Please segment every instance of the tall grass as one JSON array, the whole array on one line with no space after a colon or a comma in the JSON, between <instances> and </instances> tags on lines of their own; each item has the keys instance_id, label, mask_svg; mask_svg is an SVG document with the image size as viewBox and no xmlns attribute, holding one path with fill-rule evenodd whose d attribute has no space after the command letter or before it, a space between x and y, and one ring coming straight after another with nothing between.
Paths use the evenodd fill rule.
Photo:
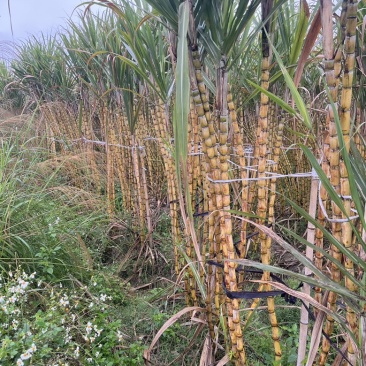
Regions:
<instances>
[{"instance_id":1,"label":"tall grass","mask_svg":"<svg viewBox=\"0 0 366 366\"><path fill-rule=\"evenodd\" d=\"M37 122L37 114L21 117L16 128L14 122L17 118L13 116L12 128L5 129L7 120L0 121L0 130L2 134L0 154L0 173L1 177L0 192L0 214L1 237L0 267L2 271L6 271L19 265L31 272L35 271L54 281L66 279L69 274L77 277L84 276L90 264L90 250L98 250L97 240L107 234L109 222L104 210L104 204L99 198L88 191L65 185L57 174L62 171L62 160L54 162L53 167L48 171L41 167L49 157L47 151L42 148L42 137L31 136L34 131L33 127Z\"/></svg>"}]
</instances>

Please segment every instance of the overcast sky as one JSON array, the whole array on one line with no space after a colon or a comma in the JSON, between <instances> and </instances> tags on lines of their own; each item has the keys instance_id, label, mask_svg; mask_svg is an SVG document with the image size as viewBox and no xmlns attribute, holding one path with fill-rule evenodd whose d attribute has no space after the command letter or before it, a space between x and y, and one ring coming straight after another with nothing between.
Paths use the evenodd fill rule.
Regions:
<instances>
[{"instance_id":1,"label":"overcast sky","mask_svg":"<svg viewBox=\"0 0 366 366\"><path fill-rule=\"evenodd\" d=\"M23 39L32 34L36 35L43 32L48 34L57 30L60 26L65 25L67 17L71 15L75 7L80 4L83 0L10 0L10 4L12 21L14 36L12 36L8 8L8 0L0 0L0 41L9 41Z\"/></svg>"}]
</instances>

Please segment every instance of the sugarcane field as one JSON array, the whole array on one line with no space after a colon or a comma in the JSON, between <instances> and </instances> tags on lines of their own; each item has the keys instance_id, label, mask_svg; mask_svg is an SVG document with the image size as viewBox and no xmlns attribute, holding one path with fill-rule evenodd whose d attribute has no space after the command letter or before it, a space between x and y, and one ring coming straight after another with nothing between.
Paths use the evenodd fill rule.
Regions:
<instances>
[{"instance_id":1,"label":"sugarcane field","mask_svg":"<svg viewBox=\"0 0 366 366\"><path fill-rule=\"evenodd\" d=\"M19 19L32 18L29 6L46 22L45 5L24 5L23 10L16 0L3 1L0 10L0 366L134 366L366 366L366 0L69 0L72 9L49 31L29 33L16 40Z\"/></svg>"}]
</instances>

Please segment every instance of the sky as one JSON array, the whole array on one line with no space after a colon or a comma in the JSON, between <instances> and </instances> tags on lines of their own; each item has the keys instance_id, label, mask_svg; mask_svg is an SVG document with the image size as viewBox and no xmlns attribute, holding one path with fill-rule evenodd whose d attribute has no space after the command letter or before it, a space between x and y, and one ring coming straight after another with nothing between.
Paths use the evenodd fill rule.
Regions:
<instances>
[{"instance_id":1,"label":"sky","mask_svg":"<svg viewBox=\"0 0 366 366\"><path fill-rule=\"evenodd\" d=\"M72 13L76 6L83 2L82 0L10 0L10 4L13 30L13 35L12 37L8 7L8 0L0 0L0 42L13 41L21 40L33 34L38 35L42 32L48 34L56 31L61 26L66 24L66 20Z\"/></svg>"}]
</instances>

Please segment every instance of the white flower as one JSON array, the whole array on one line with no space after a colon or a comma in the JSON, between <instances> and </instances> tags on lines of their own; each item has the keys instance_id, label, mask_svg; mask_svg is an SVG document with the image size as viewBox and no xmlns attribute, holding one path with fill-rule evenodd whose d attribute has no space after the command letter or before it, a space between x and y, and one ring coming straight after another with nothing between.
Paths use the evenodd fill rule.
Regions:
<instances>
[{"instance_id":1,"label":"white flower","mask_svg":"<svg viewBox=\"0 0 366 366\"><path fill-rule=\"evenodd\" d=\"M87 362L90 363L92 363L93 359L91 358L87 358Z\"/></svg>"},{"instance_id":2,"label":"white flower","mask_svg":"<svg viewBox=\"0 0 366 366\"><path fill-rule=\"evenodd\" d=\"M20 359L18 359L16 363L17 366L23 366L24 364L22 360Z\"/></svg>"},{"instance_id":3,"label":"white flower","mask_svg":"<svg viewBox=\"0 0 366 366\"><path fill-rule=\"evenodd\" d=\"M12 321L12 327L16 330L18 328L18 324L19 324L18 320L14 319Z\"/></svg>"},{"instance_id":4,"label":"white flower","mask_svg":"<svg viewBox=\"0 0 366 366\"><path fill-rule=\"evenodd\" d=\"M123 340L123 335L118 329L117 333L117 337L119 342L122 342Z\"/></svg>"},{"instance_id":5,"label":"white flower","mask_svg":"<svg viewBox=\"0 0 366 366\"><path fill-rule=\"evenodd\" d=\"M73 322L75 322L76 316L75 314L71 314L72 323Z\"/></svg>"},{"instance_id":6,"label":"white flower","mask_svg":"<svg viewBox=\"0 0 366 366\"><path fill-rule=\"evenodd\" d=\"M98 357L100 353L98 350L95 354L96 357Z\"/></svg>"},{"instance_id":7,"label":"white flower","mask_svg":"<svg viewBox=\"0 0 366 366\"><path fill-rule=\"evenodd\" d=\"M93 282L93 285L94 287L97 286L97 282Z\"/></svg>"},{"instance_id":8,"label":"white flower","mask_svg":"<svg viewBox=\"0 0 366 366\"><path fill-rule=\"evenodd\" d=\"M89 305L89 308L92 308L94 305L92 301Z\"/></svg>"},{"instance_id":9,"label":"white flower","mask_svg":"<svg viewBox=\"0 0 366 366\"><path fill-rule=\"evenodd\" d=\"M101 336L100 335L103 330L104 329L98 329L96 325L94 325L94 329L97 334L97 336Z\"/></svg>"},{"instance_id":10,"label":"white flower","mask_svg":"<svg viewBox=\"0 0 366 366\"><path fill-rule=\"evenodd\" d=\"M29 284L30 283L20 278L18 278L18 282L22 290L23 288L23 290L26 289Z\"/></svg>"},{"instance_id":11,"label":"white flower","mask_svg":"<svg viewBox=\"0 0 366 366\"><path fill-rule=\"evenodd\" d=\"M32 344L29 350L27 351L33 353L37 350L36 344L35 346L35 343L32 343Z\"/></svg>"},{"instance_id":12,"label":"white flower","mask_svg":"<svg viewBox=\"0 0 366 366\"><path fill-rule=\"evenodd\" d=\"M89 334L90 334L90 333L92 329L92 323L90 322L88 322L86 328L86 333Z\"/></svg>"},{"instance_id":13,"label":"white flower","mask_svg":"<svg viewBox=\"0 0 366 366\"><path fill-rule=\"evenodd\" d=\"M68 296L64 296L60 301L61 306L67 307L65 306L69 305L69 301L67 297Z\"/></svg>"},{"instance_id":14,"label":"white flower","mask_svg":"<svg viewBox=\"0 0 366 366\"><path fill-rule=\"evenodd\" d=\"M15 297L14 295L10 297L9 300L10 303L15 303L17 300L16 295Z\"/></svg>"},{"instance_id":15,"label":"white flower","mask_svg":"<svg viewBox=\"0 0 366 366\"><path fill-rule=\"evenodd\" d=\"M76 358L80 357L79 356L79 347L78 345L74 352Z\"/></svg>"},{"instance_id":16,"label":"white flower","mask_svg":"<svg viewBox=\"0 0 366 366\"><path fill-rule=\"evenodd\" d=\"M100 296L100 300L103 302L106 301L107 295L105 294L101 294Z\"/></svg>"},{"instance_id":17,"label":"white flower","mask_svg":"<svg viewBox=\"0 0 366 366\"><path fill-rule=\"evenodd\" d=\"M31 353L28 351L25 352L25 353L21 355L21 359L24 360L26 360L32 357L32 353Z\"/></svg>"}]
</instances>

